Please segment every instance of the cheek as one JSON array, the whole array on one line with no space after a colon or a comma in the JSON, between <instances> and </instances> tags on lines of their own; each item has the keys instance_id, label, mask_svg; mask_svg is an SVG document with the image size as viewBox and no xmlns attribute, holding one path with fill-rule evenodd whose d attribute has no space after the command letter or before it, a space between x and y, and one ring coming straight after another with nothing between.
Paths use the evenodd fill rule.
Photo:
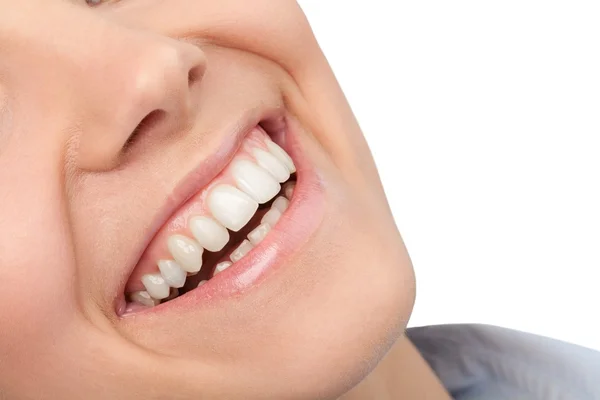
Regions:
<instances>
[{"instance_id":1,"label":"cheek","mask_svg":"<svg viewBox=\"0 0 600 400\"><path fill-rule=\"evenodd\" d=\"M52 175L48 166L53 164L46 159L53 152L42 144L28 146L24 140L19 144L19 157L12 157L10 147L0 161L0 187L4 188L0 216L0 280L0 327L0 381L11 375L20 377L17 365L29 369L39 361L39 355L49 353L55 338L55 333L59 333L74 315L75 295L73 284L75 269L69 245L70 241L66 221L65 208L60 191L60 175ZM46 155L34 154L36 148L43 150Z\"/></svg>"}]
</instances>

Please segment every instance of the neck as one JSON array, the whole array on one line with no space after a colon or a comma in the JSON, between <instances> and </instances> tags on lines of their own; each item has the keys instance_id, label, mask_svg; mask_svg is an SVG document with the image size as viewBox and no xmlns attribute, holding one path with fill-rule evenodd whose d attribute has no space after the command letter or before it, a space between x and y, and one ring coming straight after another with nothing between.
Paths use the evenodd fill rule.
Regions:
<instances>
[{"instance_id":1,"label":"neck","mask_svg":"<svg viewBox=\"0 0 600 400\"><path fill-rule=\"evenodd\" d=\"M452 400L435 374L406 336L402 336L395 344L378 366L361 383L338 400L358 400L371 399L386 400L407 399Z\"/></svg>"}]
</instances>

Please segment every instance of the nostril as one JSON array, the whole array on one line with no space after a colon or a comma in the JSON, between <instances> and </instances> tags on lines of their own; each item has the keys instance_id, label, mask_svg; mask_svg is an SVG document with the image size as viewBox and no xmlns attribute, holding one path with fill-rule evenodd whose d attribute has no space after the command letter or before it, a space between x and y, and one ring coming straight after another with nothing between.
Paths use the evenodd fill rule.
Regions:
<instances>
[{"instance_id":1,"label":"nostril","mask_svg":"<svg viewBox=\"0 0 600 400\"><path fill-rule=\"evenodd\" d=\"M196 66L196 67L191 68L188 73L188 83L189 87L192 87L196 82L200 81L202 77L205 69L200 66Z\"/></svg>"},{"instance_id":2,"label":"nostril","mask_svg":"<svg viewBox=\"0 0 600 400\"><path fill-rule=\"evenodd\" d=\"M135 128L129 136L123 146L123 150L129 149L142 135L156 127L165 117L167 113L163 110L158 109L151 112L145 116Z\"/></svg>"}]
</instances>

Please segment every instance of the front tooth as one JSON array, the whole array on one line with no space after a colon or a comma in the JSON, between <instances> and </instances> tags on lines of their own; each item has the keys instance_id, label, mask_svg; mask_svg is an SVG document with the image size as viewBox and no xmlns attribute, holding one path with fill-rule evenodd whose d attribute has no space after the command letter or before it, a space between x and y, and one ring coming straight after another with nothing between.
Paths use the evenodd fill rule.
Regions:
<instances>
[{"instance_id":1,"label":"front tooth","mask_svg":"<svg viewBox=\"0 0 600 400\"><path fill-rule=\"evenodd\" d=\"M196 273L201 269L202 261L203 248L199 246L197 242L183 235L171 235L168 240L167 246L173 257L183 270L190 273Z\"/></svg>"},{"instance_id":2,"label":"front tooth","mask_svg":"<svg viewBox=\"0 0 600 400\"><path fill-rule=\"evenodd\" d=\"M159 300L153 299L147 291L138 291L138 292L131 293L129 297L132 302L136 302L145 306L149 307L153 307L159 304Z\"/></svg>"},{"instance_id":3,"label":"front tooth","mask_svg":"<svg viewBox=\"0 0 600 400\"><path fill-rule=\"evenodd\" d=\"M248 238L251 243L255 246L259 244L267 235L271 229L271 227L267 224L261 224L251 232L248 234Z\"/></svg>"},{"instance_id":4,"label":"front tooth","mask_svg":"<svg viewBox=\"0 0 600 400\"><path fill-rule=\"evenodd\" d=\"M269 201L279 193L281 186L268 172L251 161L247 160L236 160L232 167L232 174L236 182L238 188L247 194L260 204L263 204Z\"/></svg>"},{"instance_id":5,"label":"front tooth","mask_svg":"<svg viewBox=\"0 0 600 400\"><path fill-rule=\"evenodd\" d=\"M187 274L175 261L169 260L160 260L158 263L158 267L163 277L168 285L173 288L180 288L184 286L186 279Z\"/></svg>"},{"instance_id":6,"label":"front tooth","mask_svg":"<svg viewBox=\"0 0 600 400\"><path fill-rule=\"evenodd\" d=\"M268 224L272 227L276 226L275 225L279 220L282 214L279 210L275 208L271 208L263 217L261 221L261 224Z\"/></svg>"},{"instance_id":7,"label":"front tooth","mask_svg":"<svg viewBox=\"0 0 600 400\"><path fill-rule=\"evenodd\" d=\"M228 242L230 237L227 229L213 219L208 217L201 216L192 218L189 225L191 231L195 238L203 248L211 252L217 252L223 249L223 248Z\"/></svg>"},{"instance_id":8,"label":"front tooth","mask_svg":"<svg viewBox=\"0 0 600 400\"><path fill-rule=\"evenodd\" d=\"M291 200L296 186L295 182L288 182L284 187L284 193L285 197L289 200Z\"/></svg>"},{"instance_id":9,"label":"front tooth","mask_svg":"<svg viewBox=\"0 0 600 400\"><path fill-rule=\"evenodd\" d=\"M215 275L225 270L231 266L233 262L225 261L220 263L215 267L214 275Z\"/></svg>"},{"instance_id":10,"label":"front tooth","mask_svg":"<svg viewBox=\"0 0 600 400\"><path fill-rule=\"evenodd\" d=\"M200 287L207 283L207 280L203 280L201 281L200 281L197 287L199 288Z\"/></svg>"},{"instance_id":11,"label":"front tooth","mask_svg":"<svg viewBox=\"0 0 600 400\"><path fill-rule=\"evenodd\" d=\"M253 148L253 154L259 166L263 168L269 172L278 182L282 183L286 181L290 178L290 172L286 165L282 163L279 159L272 154L259 148Z\"/></svg>"},{"instance_id":12,"label":"front tooth","mask_svg":"<svg viewBox=\"0 0 600 400\"><path fill-rule=\"evenodd\" d=\"M150 296L155 299L160 300L164 299L169 297L170 292L170 288L163 277L159 274L147 274L142 277L142 282Z\"/></svg>"},{"instance_id":13,"label":"front tooth","mask_svg":"<svg viewBox=\"0 0 600 400\"><path fill-rule=\"evenodd\" d=\"M233 186L222 184L213 189L208 198L208 206L214 218L228 229L236 232L246 225L254 215L258 208L258 203L246 194Z\"/></svg>"},{"instance_id":14,"label":"front tooth","mask_svg":"<svg viewBox=\"0 0 600 400\"><path fill-rule=\"evenodd\" d=\"M269 151L283 163L289 169L290 173L296 172L296 168L292 159L282 148L271 140L267 140L266 145Z\"/></svg>"},{"instance_id":15,"label":"front tooth","mask_svg":"<svg viewBox=\"0 0 600 400\"><path fill-rule=\"evenodd\" d=\"M282 213L286 211L289 206L289 200L284 197L280 196L273 203L272 208L276 208L277 209Z\"/></svg>"},{"instance_id":16,"label":"front tooth","mask_svg":"<svg viewBox=\"0 0 600 400\"><path fill-rule=\"evenodd\" d=\"M231 261L235 263L241 259L252 250L254 246L248 240L244 240L238 247L238 248L233 251L230 256Z\"/></svg>"}]
</instances>

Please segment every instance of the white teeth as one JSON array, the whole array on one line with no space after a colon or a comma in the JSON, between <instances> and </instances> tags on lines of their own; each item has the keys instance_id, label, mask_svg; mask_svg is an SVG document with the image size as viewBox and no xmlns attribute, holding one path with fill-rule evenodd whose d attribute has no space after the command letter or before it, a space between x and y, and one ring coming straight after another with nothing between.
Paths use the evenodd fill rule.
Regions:
<instances>
[{"instance_id":1,"label":"white teeth","mask_svg":"<svg viewBox=\"0 0 600 400\"><path fill-rule=\"evenodd\" d=\"M256 246L257 245L265 238L271 229L271 227L267 224L261 224L251 232L248 234L248 238L252 245Z\"/></svg>"},{"instance_id":2,"label":"white teeth","mask_svg":"<svg viewBox=\"0 0 600 400\"><path fill-rule=\"evenodd\" d=\"M289 200L284 197L280 196L273 202L272 207L277 209L282 213L286 211L289 205Z\"/></svg>"},{"instance_id":3,"label":"white teeth","mask_svg":"<svg viewBox=\"0 0 600 400\"><path fill-rule=\"evenodd\" d=\"M159 300L169 297L170 292L170 288L163 277L159 274L147 274L142 277L142 282L146 289L149 295L153 298Z\"/></svg>"},{"instance_id":4,"label":"white teeth","mask_svg":"<svg viewBox=\"0 0 600 400\"><path fill-rule=\"evenodd\" d=\"M281 186L267 171L249 160L238 160L233 163L232 170L232 175L236 182L238 188L247 194L260 204L263 204L269 201L279 193Z\"/></svg>"},{"instance_id":5,"label":"white teeth","mask_svg":"<svg viewBox=\"0 0 600 400\"><path fill-rule=\"evenodd\" d=\"M291 174L297 171L292 159L280 146L270 140L265 140L268 151L255 147L250 149L255 161L247 159L237 159L232 162L230 171L237 187L229 184L220 184L213 188L207 197L207 208L213 216L195 216L189 220L189 229L195 239L179 234L170 236L167 240L167 246L174 260L161 260L157 262L160 273L144 275L141 280L146 290L133 293L129 295L130 300L149 307L160 304L160 300L175 298L186 282L187 276L195 275L201 270L203 251L218 252L224 249L230 240L229 231L238 232L252 219L260 205L270 201L281 192L281 184L289 180ZM251 231L246 238L230 255L230 261L221 262L215 268L214 275L225 270L248 254L254 247L263 241L287 209L295 188L295 182L289 182L284 185L283 194L274 201L270 209L263 217L260 225ZM203 280L198 283L198 287L204 285L207 281Z\"/></svg>"},{"instance_id":6,"label":"white teeth","mask_svg":"<svg viewBox=\"0 0 600 400\"><path fill-rule=\"evenodd\" d=\"M215 275L225 270L231 266L232 264L232 263L228 261L226 261L219 263L215 268L214 275Z\"/></svg>"},{"instance_id":7,"label":"white teeth","mask_svg":"<svg viewBox=\"0 0 600 400\"><path fill-rule=\"evenodd\" d=\"M261 221L261 224L268 224L272 227L276 226L275 225L279 220L281 216L281 212L277 209L275 208L271 208L263 217Z\"/></svg>"},{"instance_id":8,"label":"white teeth","mask_svg":"<svg viewBox=\"0 0 600 400\"><path fill-rule=\"evenodd\" d=\"M285 197L289 200L291 200L295 189L295 182L290 182L286 184L284 188L284 193Z\"/></svg>"},{"instance_id":9,"label":"white teeth","mask_svg":"<svg viewBox=\"0 0 600 400\"><path fill-rule=\"evenodd\" d=\"M190 230L196 239L203 248L211 252L217 252L223 249L223 247L229 242L229 234L226 228L211 218L202 216L192 218L189 224Z\"/></svg>"},{"instance_id":10,"label":"white teeth","mask_svg":"<svg viewBox=\"0 0 600 400\"><path fill-rule=\"evenodd\" d=\"M257 161L258 165L268 171L278 182L282 183L286 181L290 178L290 172L286 165L282 163L279 159L270 153L259 148L254 148L252 152L254 156Z\"/></svg>"},{"instance_id":11,"label":"white teeth","mask_svg":"<svg viewBox=\"0 0 600 400\"><path fill-rule=\"evenodd\" d=\"M186 273L175 261L169 260L160 260L158 263L158 267L160 271L162 276L168 285L173 288L180 288L184 286L186 279Z\"/></svg>"},{"instance_id":12,"label":"white teeth","mask_svg":"<svg viewBox=\"0 0 600 400\"><path fill-rule=\"evenodd\" d=\"M201 269L203 248L199 246L197 242L183 235L173 235L168 238L167 245L170 252L175 260L184 271L192 273L196 273Z\"/></svg>"},{"instance_id":13,"label":"white teeth","mask_svg":"<svg viewBox=\"0 0 600 400\"><path fill-rule=\"evenodd\" d=\"M271 154L272 154L284 164L289 169L290 173L296 172L296 168L292 159L282 148L271 140L267 140L266 145Z\"/></svg>"},{"instance_id":14,"label":"white teeth","mask_svg":"<svg viewBox=\"0 0 600 400\"><path fill-rule=\"evenodd\" d=\"M157 305L160 303L159 300L153 299L147 291L139 291L131 294L130 295L130 299L132 302L136 302L143 305L148 307L152 307Z\"/></svg>"},{"instance_id":15,"label":"white teeth","mask_svg":"<svg viewBox=\"0 0 600 400\"><path fill-rule=\"evenodd\" d=\"M236 249L231 253L230 257L231 261L235 263L241 259L252 250L254 246L247 240L244 240L237 249Z\"/></svg>"},{"instance_id":16,"label":"white teeth","mask_svg":"<svg viewBox=\"0 0 600 400\"><path fill-rule=\"evenodd\" d=\"M258 209L258 203L238 189L232 186L223 184L214 188L208 197L208 206L215 219L227 228L233 231L238 231L247 224Z\"/></svg>"}]
</instances>

